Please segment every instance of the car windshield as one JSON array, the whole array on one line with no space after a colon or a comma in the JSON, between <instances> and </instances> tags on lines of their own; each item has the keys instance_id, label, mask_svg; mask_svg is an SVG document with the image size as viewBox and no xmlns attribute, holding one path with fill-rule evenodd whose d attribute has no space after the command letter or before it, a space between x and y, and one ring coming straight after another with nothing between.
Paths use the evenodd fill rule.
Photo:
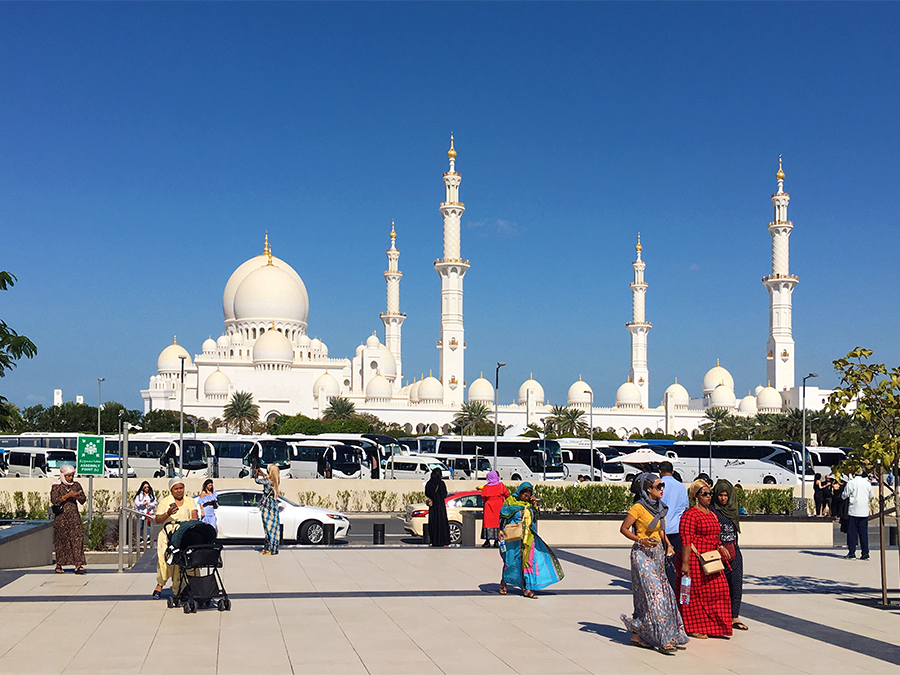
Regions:
<instances>
[{"instance_id":1,"label":"car windshield","mask_svg":"<svg viewBox=\"0 0 900 675\"><path fill-rule=\"evenodd\" d=\"M291 506L297 507L301 505L294 502L283 497L279 497L279 500Z\"/></svg>"},{"instance_id":2,"label":"car windshield","mask_svg":"<svg viewBox=\"0 0 900 675\"><path fill-rule=\"evenodd\" d=\"M427 465L428 470L431 471L435 469L438 469L442 471L448 471L447 467L441 463L435 462L428 462Z\"/></svg>"},{"instance_id":3,"label":"car windshield","mask_svg":"<svg viewBox=\"0 0 900 675\"><path fill-rule=\"evenodd\" d=\"M266 465L271 464L275 464L281 467L285 466L288 462L289 458L289 449L287 444L282 441L260 441L261 452L260 463Z\"/></svg>"},{"instance_id":4,"label":"car windshield","mask_svg":"<svg viewBox=\"0 0 900 675\"><path fill-rule=\"evenodd\" d=\"M490 461L485 458L481 457L478 460L478 465L477 470L483 472L490 471L492 467Z\"/></svg>"}]
</instances>

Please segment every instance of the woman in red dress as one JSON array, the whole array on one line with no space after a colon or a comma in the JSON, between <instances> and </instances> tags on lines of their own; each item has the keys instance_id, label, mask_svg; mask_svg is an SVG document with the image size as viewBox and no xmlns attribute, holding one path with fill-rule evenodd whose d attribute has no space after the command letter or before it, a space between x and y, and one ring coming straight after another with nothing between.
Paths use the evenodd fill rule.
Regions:
<instances>
[{"instance_id":1,"label":"woman in red dress","mask_svg":"<svg viewBox=\"0 0 900 675\"><path fill-rule=\"evenodd\" d=\"M509 495L507 488L501 483L497 472L493 470L487 473L487 484L479 487L483 500L483 522L481 536L484 541L483 547L490 547L492 539L494 548L499 546L499 526L500 512L505 500Z\"/></svg>"},{"instance_id":2,"label":"woman in red dress","mask_svg":"<svg viewBox=\"0 0 900 675\"><path fill-rule=\"evenodd\" d=\"M712 494L709 484L698 479L688 489L689 497L695 504L682 515L680 523L680 534L683 548L680 553L682 575L691 579L689 603L680 605L685 629L690 637L703 639L708 637L729 638L732 634L732 623L729 587L724 572L720 571L708 575L704 573L701 567L698 554L718 550L725 561L726 555L719 538L721 527L717 517L710 509Z\"/></svg>"}]
</instances>

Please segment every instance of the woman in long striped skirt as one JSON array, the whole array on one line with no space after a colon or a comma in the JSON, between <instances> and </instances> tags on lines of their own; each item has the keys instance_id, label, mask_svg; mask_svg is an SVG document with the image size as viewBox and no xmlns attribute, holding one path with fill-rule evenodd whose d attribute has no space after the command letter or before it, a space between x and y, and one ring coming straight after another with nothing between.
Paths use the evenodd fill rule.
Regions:
<instances>
[{"instance_id":1,"label":"woman in long striped skirt","mask_svg":"<svg viewBox=\"0 0 900 675\"><path fill-rule=\"evenodd\" d=\"M265 534L265 544L261 554L266 555L277 555L280 535L280 511L278 501L280 472L278 466L270 463L267 467L267 473L258 468L255 482L263 486L263 493L260 503L260 511Z\"/></svg>"}]
</instances>

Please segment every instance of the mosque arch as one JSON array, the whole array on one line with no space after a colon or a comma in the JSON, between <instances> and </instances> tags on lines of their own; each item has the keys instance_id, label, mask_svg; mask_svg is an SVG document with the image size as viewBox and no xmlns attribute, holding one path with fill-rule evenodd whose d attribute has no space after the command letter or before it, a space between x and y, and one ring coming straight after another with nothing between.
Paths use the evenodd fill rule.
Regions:
<instances>
[{"instance_id":1,"label":"mosque arch","mask_svg":"<svg viewBox=\"0 0 900 675\"><path fill-rule=\"evenodd\" d=\"M429 428L430 433L436 434L439 433L440 427L439 429L439 425L436 423L432 423Z\"/></svg>"},{"instance_id":2,"label":"mosque arch","mask_svg":"<svg viewBox=\"0 0 900 675\"><path fill-rule=\"evenodd\" d=\"M444 424L442 427L442 434L444 435L448 435L452 432L452 428L450 424Z\"/></svg>"},{"instance_id":3,"label":"mosque arch","mask_svg":"<svg viewBox=\"0 0 900 675\"><path fill-rule=\"evenodd\" d=\"M424 433L426 429L426 425L423 423L418 423L416 427L416 433L420 435Z\"/></svg>"},{"instance_id":4,"label":"mosque arch","mask_svg":"<svg viewBox=\"0 0 900 675\"><path fill-rule=\"evenodd\" d=\"M413 428L411 424L412 423L407 423L402 426L406 434L412 433Z\"/></svg>"}]
</instances>

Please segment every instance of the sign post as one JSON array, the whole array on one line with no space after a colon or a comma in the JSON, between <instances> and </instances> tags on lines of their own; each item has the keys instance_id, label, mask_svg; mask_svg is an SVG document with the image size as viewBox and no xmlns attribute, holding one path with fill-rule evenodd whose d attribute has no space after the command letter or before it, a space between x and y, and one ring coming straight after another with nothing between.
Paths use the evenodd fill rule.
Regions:
<instances>
[{"instance_id":1,"label":"sign post","mask_svg":"<svg viewBox=\"0 0 900 675\"><path fill-rule=\"evenodd\" d=\"M89 476L88 516L89 523L93 521L93 476L102 476L104 471L105 447L105 439L101 436L78 436L76 471L77 475Z\"/></svg>"}]
</instances>

